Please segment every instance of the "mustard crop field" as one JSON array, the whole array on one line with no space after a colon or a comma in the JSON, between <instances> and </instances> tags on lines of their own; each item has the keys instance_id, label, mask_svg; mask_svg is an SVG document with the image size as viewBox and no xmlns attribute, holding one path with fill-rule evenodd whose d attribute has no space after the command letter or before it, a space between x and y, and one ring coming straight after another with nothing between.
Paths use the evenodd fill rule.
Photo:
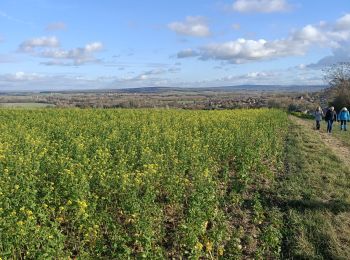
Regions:
<instances>
[{"instance_id":1,"label":"mustard crop field","mask_svg":"<svg viewBox=\"0 0 350 260\"><path fill-rule=\"evenodd\" d=\"M113 259L144 258L148 259L181 258L191 259L206 258L276 258L280 255L282 240L281 226L282 218L279 210L267 206L262 196L275 181L283 165L283 153L288 124L287 114L281 111L265 109L254 110L209 111L161 110L35 109L1 109L0 117L0 259L45 259L50 258Z\"/></svg>"}]
</instances>

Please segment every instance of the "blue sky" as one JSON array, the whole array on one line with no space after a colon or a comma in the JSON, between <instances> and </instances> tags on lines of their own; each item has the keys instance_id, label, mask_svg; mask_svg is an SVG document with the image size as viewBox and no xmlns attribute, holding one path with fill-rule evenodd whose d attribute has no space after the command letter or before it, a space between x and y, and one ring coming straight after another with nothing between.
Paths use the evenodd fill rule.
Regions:
<instances>
[{"instance_id":1,"label":"blue sky","mask_svg":"<svg viewBox=\"0 0 350 260\"><path fill-rule=\"evenodd\" d=\"M146 1L120 0L85 1L79 0L1 0L0 8L0 90L45 90L111 88L162 86L199 87L250 84L297 84L301 85L322 84L322 68L335 62L350 61L350 5L348 0L318 1L302 0L204 0L178 1L152 0Z\"/></svg>"}]
</instances>

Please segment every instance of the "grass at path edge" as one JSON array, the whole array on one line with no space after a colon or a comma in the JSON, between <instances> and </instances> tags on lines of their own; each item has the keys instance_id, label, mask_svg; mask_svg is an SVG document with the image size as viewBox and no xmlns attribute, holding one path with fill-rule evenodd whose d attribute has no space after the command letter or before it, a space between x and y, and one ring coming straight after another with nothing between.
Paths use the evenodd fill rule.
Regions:
<instances>
[{"instance_id":1,"label":"grass at path edge","mask_svg":"<svg viewBox=\"0 0 350 260\"><path fill-rule=\"evenodd\" d=\"M277 183L276 196L272 200L272 204L278 204L284 214L284 220L283 241L281 258L286 259L296 258L301 259L350 259L350 171L343 164L324 144L318 135L315 135L311 129L306 129L291 123L288 137L286 143L285 172Z\"/></svg>"}]
</instances>

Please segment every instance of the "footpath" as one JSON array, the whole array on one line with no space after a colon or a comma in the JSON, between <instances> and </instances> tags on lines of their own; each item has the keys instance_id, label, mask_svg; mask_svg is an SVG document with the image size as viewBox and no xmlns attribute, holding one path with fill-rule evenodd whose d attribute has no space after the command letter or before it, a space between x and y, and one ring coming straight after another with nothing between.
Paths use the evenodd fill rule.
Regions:
<instances>
[{"instance_id":1,"label":"footpath","mask_svg":"<svg viewBox=\"0 0 350 260\"><path fill-rule=\"evenodd\" d=\"M303 127L306 131L314 131L314 133L318 133L320 136L326 147L328 148L350 169L350 149L346 146L338 139L331 134L328 133L323 130L316 131L315 128L315 122L310 120L307 121L294 116L290 116L290 119L296 124ZM339 126L335 122L333 128L337 127Z\"/></svg>"},{"instance_id":2,"label":"footpath","mask_svg":"<svg viewBox=\"0 0 350 260\"><path fill-rule=\"evenodd\" d=\"M326 134L324 121L320 131L315 131L314 121L301 119L294 116L290 116L291 125L286 145L285 174L280 178L277 198L284 216L284 226L282 252L282 259L350 259L350 146L347 137L348 133L340 133L338 129L332 134ZM334 127L340 127L336 123Z\"/></svg>"}]
</instances>

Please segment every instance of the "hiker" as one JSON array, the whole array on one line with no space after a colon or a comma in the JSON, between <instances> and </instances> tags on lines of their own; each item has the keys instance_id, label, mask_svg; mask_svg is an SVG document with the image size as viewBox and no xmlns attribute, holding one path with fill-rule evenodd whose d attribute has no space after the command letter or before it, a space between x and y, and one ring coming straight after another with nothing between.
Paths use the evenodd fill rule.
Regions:
<instances>
[{"instance_id":1,"label":"hiker","mask_svg":"<svg viewBox=\"0 0 350 260\"><path fill-rule=\"evenodd\" d=\"M316 122L316 130L320 130L320 121L321 123L323 116L324 118L324 114L320 106L315 110L314 114Z\"/></svg>"},{"instance_id":2,"label":"hiker","mask_svg":"<svg viewBox=\"0 0 350 260\"><path fill-rule=\"evenodd\" d=\"M331 106L327 111L325 115L325 120L327 123L327 133L331 133L332 131L333 122L336 121L337 121L337 115L336 111L335 111L333 106Z\"/></svg>"},{"instance_id":3,"label":"hiker","mask_svg":"<svg viewBox=\"0 0 350 260\"><path fill-rule=\"evenodd\" d=\"M350 120L350 116L349 112L345 106L338 115L338 121L342 122L341 123L340 130L342 130L347 131L347 127L346 122Z\"/></svg>"}]
</instances>

